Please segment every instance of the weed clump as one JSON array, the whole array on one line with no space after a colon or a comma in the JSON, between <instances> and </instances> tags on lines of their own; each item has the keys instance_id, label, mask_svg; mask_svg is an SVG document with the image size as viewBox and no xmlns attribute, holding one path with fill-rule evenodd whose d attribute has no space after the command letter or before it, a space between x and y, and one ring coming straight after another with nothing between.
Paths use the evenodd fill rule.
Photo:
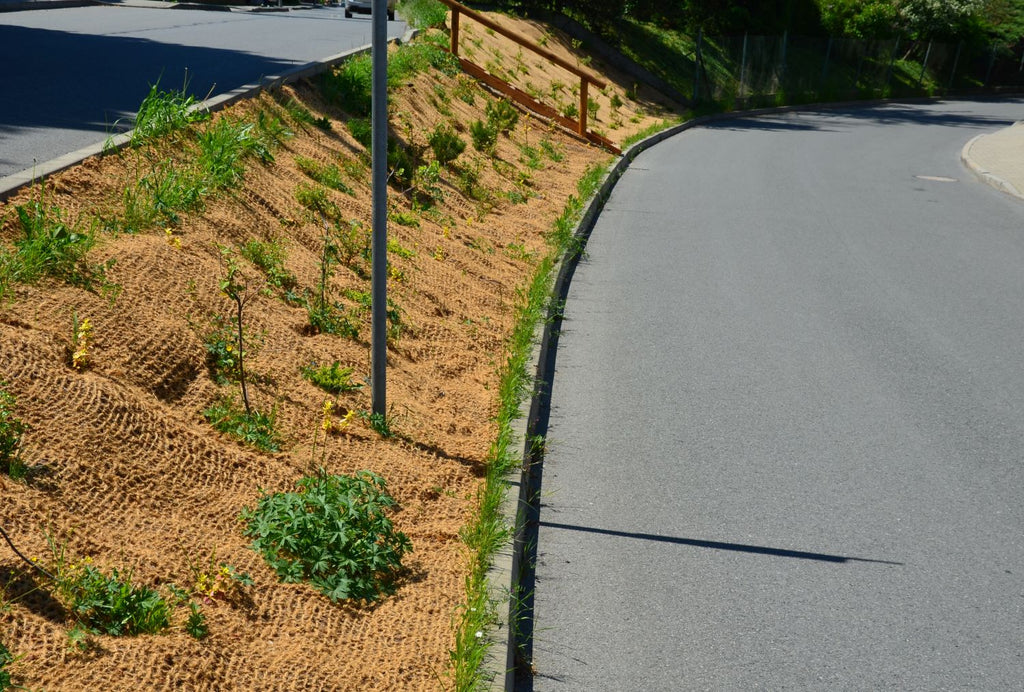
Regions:
<instances>
[{"instance_id":1,"label":"weed clump","mask_svg":"<svg viewBox=\"0 0 1024 692\"><path fill-rule=\"evenodd\" d=\"M373 602L394 591L403 555L413 549L405 533L395 529L386 512L398 504L387 492L384 478L369 471L360 471L353 476L331 475L321 471L316 475L299 479L296 491L264 494L254 509L245 508L240 516L246 525L243 533L252 538L252 548L261 554L283 582L309 582L333 601L352 599Z\"/></svg>"},{"instance_id":2,"label":"weed clump","mask_svg":"<svg viewBox=\"0 0 1024 692\"><path fill-rule=\"evenodd\" d=\"M28 473L28 469L21 458L21 443L23 434L27 431L28 426L18 418L14 416L16 398L4 389L4 382L0 381L0 472L4 473L13 479L18 480L25 478Z\"/></svg>"}]
</instances>

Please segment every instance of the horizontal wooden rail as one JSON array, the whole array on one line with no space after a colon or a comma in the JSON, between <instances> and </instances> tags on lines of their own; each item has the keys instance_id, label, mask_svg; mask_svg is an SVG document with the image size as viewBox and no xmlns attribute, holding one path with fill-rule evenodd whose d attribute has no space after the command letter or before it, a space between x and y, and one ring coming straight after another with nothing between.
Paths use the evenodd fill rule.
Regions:
<instances>
[{"instance_id":1,"label":"horizontal wooden rail","mask_svg":"<svg viewBox=\"0 0 1024 692\"><path fill-rule=\"evenodd\" d=\"M555 121L581 137L604 146L616 153L621 153L614 144L605 138L587 131L589 96L589 85L593 84L600 89L606 88L606 82L583 70L557 55L538 46L534 42L507 29L485 16L453 0L439 0L452 11L450 50L459 60L465 71L504 93L521 105ZM551 107L541 102L475 64L459 56L460 15L464 15L503 36L580 78L579 121L570 120Z\"/></svg>"}]
</instances>

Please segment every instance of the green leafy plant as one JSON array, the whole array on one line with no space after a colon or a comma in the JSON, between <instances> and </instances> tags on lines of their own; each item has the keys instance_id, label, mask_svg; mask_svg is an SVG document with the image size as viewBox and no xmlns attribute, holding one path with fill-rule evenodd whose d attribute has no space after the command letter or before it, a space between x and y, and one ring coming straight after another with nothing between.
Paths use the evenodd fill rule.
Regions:
<instances>
[{"instance_id":1,"label":"green leafy plant","mask_svg":"<svg viewBox=\"0 0 1024 692\"><path fill-rule=\"evenodd\" d=\"M349 599L373 601L394 592L402 558L412 547L406 535L396 529L386 513L398 503L387 493L384 478L369 471L359 471L354 476L334 475L321 471L316 475L299 479L296 491L263 494L254 509L244 508L240 517L246 525L243 533L253 539L252 546L284 582L309 582L333 601Z\"/></svg>"},{"instance_id":2,"label":"green leafy plant","mask_svg":"<svg viewBox=\"0 0 1024 692\"><path fill-rule=\"evenodd\" d=\"M371 121L367 118L353 118L347 122L347 126L354 139L368 151L370 151L372 146L372 126Z\"/></svg>"},{"instance_id":3,"label":"green leafy plant","mask_svg":"<svg viewBox=\"0 0 1024 692\"><path fill-rule=\"evenodd\" d=\"M269 284L277 288L287 291L297 286L297 280L294 274L285 268L284 264L287 254L282 240L276 239L269 241L251 240L240 247L240 254L263 271Z\"/></svg>"},{"instance_id":4,"label":"green leafy plant","mask_svg":"<svg viewBox=\"0 0 1024 692\"><path fill-rule=\"evenodd\" d=\"M203 411L203 415L216 430L228 434L246 444L266 452L280 452L281 439L276 429L276 412L264 413L254 409L247 410L239 407L234 400L226 398L218 401Z\"/></svg>"},{"instance_id":5,"label":"green leafy plant","mask_svg":"<svg viewBox=\"0 0 1024 692\"><path fill-rule=\"evenodd\" d=\"M413 28L424 29L437 26L443 26L447 18L447 7L436 0L401 0L398 10L402 16Z\"/></svg>"},{"instance_id":6,"label":"green leafy plant","mask_svg":"<svg viewBox=\"0 0 1024 692\"><path fill-rule=\"evenodd\" d=\"M326 131L331 129L331 120L325 116L317 117L307 108L303 104L293 98L282 104L287 113L294 121L303 125L309 125L314 126Z\"/></svg>"},{"instance_id":7,"label":"green leafy plant","mask_svg":"<svg viewBox=\"0 0 1024 692\"><path fill-rule=\"evenodd\" d=\"M198 604L193 601L188 601L189 614L185 623L184 628L187 634L198 640L204 639L209 633L209 631L205 616Z\"/></svg>"},{"instance_id":8,"label":"green leafy plant","mask_svg":"<svg viewBox=\"0 0 1024 692\"><path fill-rule=\"evenodd\" d=\"M428 142L433 152L436 161L442 166L446 166L460 156L465 149L465 143L449 125L439 124L428 134Z\"/></svg>"},{"instance_id":9,"label":"green leafy plant","mask_svg":"<svg viewBox=\"0 0 1024 692\"><path fill-rule=\"evenodd\" d=\"M3 692L13 688L13 683L10 671L8 670L8 666L14 663L17 659L11 652L6 645L0 642L0 692Z\"/></svg>"},{"instance_id":10,"label":"green leafy plant","mask_svg":"<svg viewBox=\"0 0 1024 692\"><path fill-rule=\"evenodd\" d=\"M319 185L311 185L301 182L295 189L296 200L309 211L333 220L339 216L340 212L337 205L329 198L326 189Z\"/></svg>"},{"instance_id":11,"label":"green leafy plant","mask_svg":"<svg viewBox=\"0 0 1024 692\"><path fill-rule=\"evenodd\" d=\"M21 458L22 435L28 430L28 426L14 415L16 398L6 391L4 382L0 380L0 470L13 479L18 480L24 479L30 473L28 468Z\"/></svg>"},{"instance_id":12,"label":"green leafy plant","mask_svg":"<svg viewBox=\"0 0 1024 692\"><path fill-rule=\"evenodd\" d=\"M332 299L330 286L335 267L353 247L345 245L354 237L347 233L341 224L335 223L332 229L324 219L324 233L320 259L320 271L316 291L307 303L307 313L310 326L317 332L340 335L350 338L358 338L359 326L345 314L344 307ZM350 223L348 227L348 233L354 233L356 224Z\"/></svg>"},{"instance_id":13,"label":"green leafy plant","mask_svg":"<svg viewBox=\"0 0 1024 692\"><path fill-rule=\"evenodd\" d=\"M317 366L316 364L301 367L302 376L324 391L337 395L345 392L356 391L364 386L360 383L352 382L354 367L342 367L340 362L336 361L329 365Z\"/></svg>"},{"instance_id":14,"label":"green leafy plant","mask_svg":"<svg viewBox=\"0 0 1024 692\"><path fill-rule=\"evenodd\" d=\"M145 586L133 584L133 570L112 569L108 574L93 565L89 557L75 564L67 561L65 545L57 545L49 536L48 540L55 564L54 570L56 590L78 622L87 632L123 636L160 632L170 626L171 606L158 591Z\"/></svg>"},{"instance_id":15,"label":"green leafy plant","mask_svg":"<svg viewBox=\"0 0 1024 692\"><path fill-rule=\"evenodd\" d=\"M343 192L350 195L354 195L354 191L343 179L341 171L336 164L324 164L309 158L301 157L296 157L295 162L298 169L315 181L326 187Z\"/></svg>"}]
</instances>

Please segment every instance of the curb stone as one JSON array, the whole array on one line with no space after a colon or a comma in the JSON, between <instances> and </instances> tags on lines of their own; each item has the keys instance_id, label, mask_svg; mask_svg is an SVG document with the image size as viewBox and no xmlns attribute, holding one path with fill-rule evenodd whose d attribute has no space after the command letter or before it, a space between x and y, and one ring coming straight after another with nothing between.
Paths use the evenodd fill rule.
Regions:
<instances>
[{"instance_id":1,"label":"curb stone","mask_svg":"<svg viewBox=\"0 0 1024 692\"><path fill-rule=\"evenodd\" d=\"M1020 191L1010 182L994 174L987 170L979 164L971 156L971 150L975 143L984 137L989 136L986 134L980 134L968 141L961 150L961 161L977 178L1002 192L1020 199L1024 199L1024 194Z\"/></svg>"}]
</instances>

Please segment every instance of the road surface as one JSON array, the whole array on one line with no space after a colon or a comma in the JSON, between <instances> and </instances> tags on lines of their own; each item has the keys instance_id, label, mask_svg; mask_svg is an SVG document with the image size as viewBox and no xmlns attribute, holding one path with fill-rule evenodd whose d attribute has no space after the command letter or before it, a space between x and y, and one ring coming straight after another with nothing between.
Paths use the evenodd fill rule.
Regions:
<instances>
[{"instance_id":1,"label":"road surface","mask_svg":"<svg viewBox=\"0 0 1024 692\"><path fill-rule=\"evenodd\" d=\"M90 7L0 13L0 153L0 178L93 144L102 143L111 132L125 130L151 85L158 82L163 89L179 89L187 82L189 91L200 99L232 90L307 63L371 44L371 21L367 15L344 19L342 8L321 8L283 13L244 13L192 10L94 6ZM388 36L401 36L405 29L403 21L388 22Z\"/></svg>"},{"instance_id":2,"label":"road surface","mask_svg":"<svg viewBox=\"0 0 1024 692\"><path fill-rule=\"evenodd\" d=\"M571 283L558 344L541 493L532 660L536 673L520 690L1021 689L1024 664L1024 204L974 180L958 159L967 140L1022 119L1022 101L864 107L732 120L678 134L638 157L610 196Z\"/></svg>"}]
</instances>

